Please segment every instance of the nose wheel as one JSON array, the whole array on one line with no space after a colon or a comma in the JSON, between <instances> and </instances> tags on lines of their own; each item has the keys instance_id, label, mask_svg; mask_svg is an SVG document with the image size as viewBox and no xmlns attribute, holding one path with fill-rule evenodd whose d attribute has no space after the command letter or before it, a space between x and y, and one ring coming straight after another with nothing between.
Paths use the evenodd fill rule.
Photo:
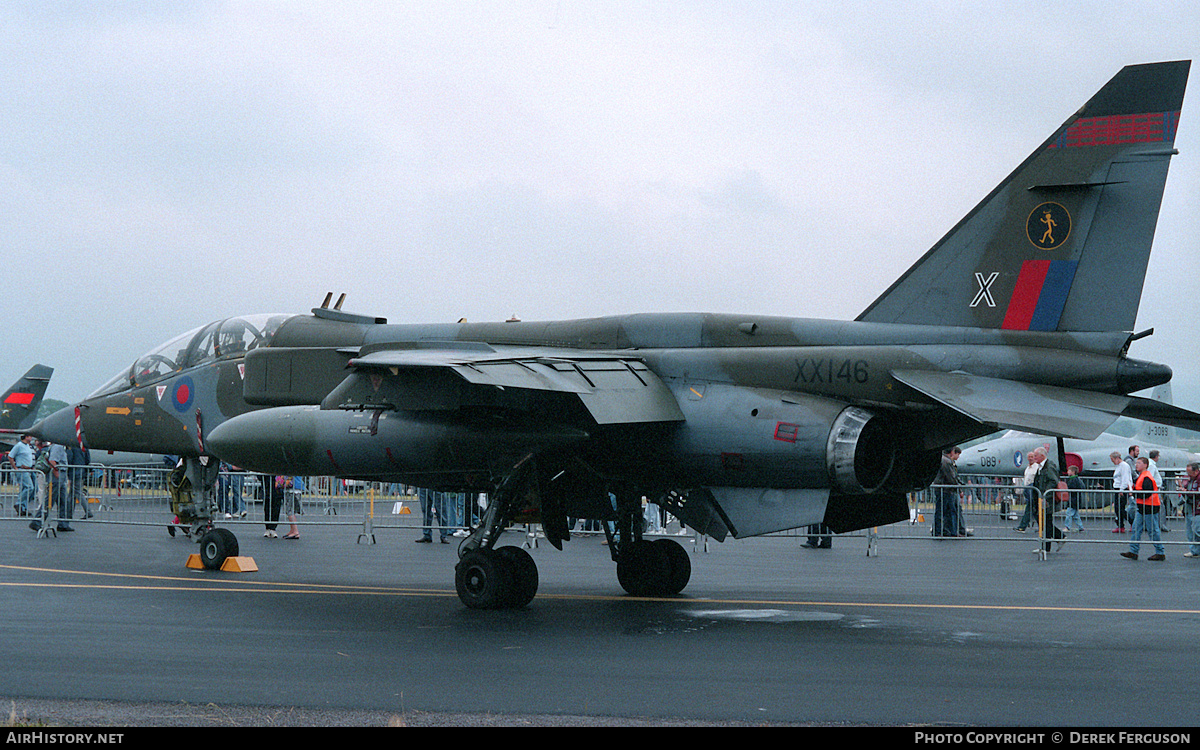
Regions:
<instances>
[{"instance_id":1,"label":"nose wheel","mask_svg":"<svg viewBox=\"0 0 1200 750\"><path fill-rule=\"evenodd\" d=\"M227 558L239 556L239 546L235 535L226 528L213 528L203 535L200 540L200 559L203 566L210 570L220 570Z\"/></svg>"}]
</instances>

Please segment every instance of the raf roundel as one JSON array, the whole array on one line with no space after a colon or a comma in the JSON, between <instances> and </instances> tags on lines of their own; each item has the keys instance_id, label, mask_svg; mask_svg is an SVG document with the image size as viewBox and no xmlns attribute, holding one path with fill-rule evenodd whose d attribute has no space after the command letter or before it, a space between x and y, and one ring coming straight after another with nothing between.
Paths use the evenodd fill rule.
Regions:
<instances>
[{"instance_id":1,"label":"raf roundel","mask_svg":"<svg viewBox=\"0 0 1200 750\"><path fill-rule=\"evenodd\" d=\"M1052 202L1045 202L1034 208L1027 220L1027 237L1034 246L1044 250L1052 250L1062 246L1069 237L1071 230L1071 218L1069 212L1060 204Z\"/></svg>"},{"instance_id":2,"label":"raf roundel","mask_svg":"<svg viewBox=\"0 0 1200 750\"><path fill-rule=\"evenodd\" d=\"M172 403L177 411L184 412L190 408L193 402L195 390L194 384L191 378L187 376L182 376L176 383L172 391Z\"/></svg>"}]
</instances>

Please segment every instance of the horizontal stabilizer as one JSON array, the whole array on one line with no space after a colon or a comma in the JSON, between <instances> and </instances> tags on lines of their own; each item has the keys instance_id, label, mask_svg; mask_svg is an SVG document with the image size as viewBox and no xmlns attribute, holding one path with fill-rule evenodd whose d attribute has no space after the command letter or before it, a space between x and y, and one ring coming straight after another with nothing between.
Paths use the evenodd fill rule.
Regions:
<instances>
[{"instance_id":1,"label":"horizontal stabilizer","mask_svg":"<svg viewBox=\"0 0 1200 750\"><path fill-rule=\"evenodd\" d=\"M1122 416L1134 419L1157 423L1190 430L1200 431L1200 414L1152 399L1137 397L1130 397L1130 403L1122 412Z\"/></svg>"},{"instance_id":2,"label":"horizontal stabilizer","mask_svg":"<svg viewBox=\"0 0 1200 750\"><path fill-rule=\"evenodd\" d=\"M934 400L981 423L1001 429L1013 429L1054 436L1094 440L1123 414L1132 401L1133 397L978 376L960 372L948 373L930 371L898 370L891 373L894 378Z\"/></svg>"}]
</instances>

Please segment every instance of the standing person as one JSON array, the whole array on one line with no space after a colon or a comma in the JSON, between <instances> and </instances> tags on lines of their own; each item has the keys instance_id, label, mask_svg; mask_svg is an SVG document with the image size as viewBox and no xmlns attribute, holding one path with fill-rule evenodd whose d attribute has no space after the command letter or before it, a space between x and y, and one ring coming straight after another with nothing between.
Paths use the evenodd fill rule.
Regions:
<instances>
[{"instance_id":1,"label":"standing person","mask_svg":"<svg viewBox=\"0 0 1200 750\"><path fill-rule=\"evenodd\" d=\"M1025 510L1015 530L1021 533L1026 531L1031 520L1036 498L1033 489L1034 478L1038 469L1035 459L1035 455L1032 451L1027 454L1023 481L1024 487L1022 491L1025 499Z\"/></svg>"},{"instance_id":2,"label":"standing person","mask_svg":"<svg viewBox=\"0 0 1200 750\"><path fill-rule=\"evenodd\" d=\"M263 537L273 539L278 537L277 528L283 496L285 476L264 476L262 478L264 497L264 520L266 530Z\"/></svg>"},{"instance_id":3,"label":"standing person","mask_svg":"<svg viewBox=\"0 0 1200 750\"><path fill-rule=\"evenodd\" d=\"M66 489L68 474L67 468L68 464L67 449L63 445L51 444L45 454L45 462L50 470L46 473L47 485L47 497L39 502L38 515L42 517L30 523L30 528L36 531L42 529L43 519L48 523L47 512L50 504L57 505L58 511L57 532L74 532L69 523L73 516L73 504L69 499Z\"/></svg>"},{"instance_id":4,"label":"standing person","mask_svg":"<svg viewBox=\"0 0 1200 750\"><path fill-rule=\"evenodd\" d=\"M1167 519L1170 509L1170 503L1167 495L1163 490L1163 479L1157 465L1157 460L1160 454L1157 449L1152 449L1147 454L1149 462L1149 472L1160 492L1161 509L1160 528L1163 533L1168 532Z\"/></svg>"},{"instance_id":5,"label":"standing person","mask_svg":"<svg viewBox=\"0 0 1200 750\"><path fill-rule=\"evenodd\" d=\"M1193 558L1200 557L1200 462L1192 462L1187 465L1186 469L1187 479L1182 488L1183 492L1188 494L1183 495L1183 511L1185 518L1188 539L1191 545L1188 551L1184 553L1184 557Z\"/></svg>"},{"instance_id":6,"label":"standing person","mask_svg":"<svg viewBox=\"0 0 1200 750\"><path fill-rule=\"evenodd\" d=\"M1067 468L1068 476L1066 481L1069 493L1069 501L1066 511L1065 532L1071 532L1073 524L1078 526L1078 532L1083 533L1085 530L1082 524L1080 512L1081 497L1085 487L1082 480L1079 476L1079 467L1072 465Z\"/></svg>"},{"instance_id":7,"label":"standing person","mask_svg":"<svg viewBox=\"0 0 1200 750\"><path fill-rule=\"evenodd\" d=\"M1134 483L1133 490L1136 511L1134 516L1133 531L1129 551L1119 554L1129 559L1137 561L1142 531L1146 530L1155 547L1155 554L1150 556L1147 560L1156 561L1166 560L1159 525L1159 516L1161 508L1161 502L1157 487L1149 471L1149 460L1140 456L1136 461L1138 476Z\"/></svg>"},{"instance_id":8,"label":"standing person","mask_svg":"<svg viewBox=\"0 0 1200 750\"><path fill-rule=\"evenodd\" d=\"M1044 528L1044 542L1041 548L1046 552L1050 551L1051 541L1057 540L1059 552L1065 544L1065 534L1054 524L1055 508L1059 481L1059 477L1056 465L1048 459L1048 455L1045 448L1039 448L1034 451L1034 460L1037 466L1034 483L1041 504Z\"/></svg>"},{"instance_id":9,"label":"standing person","mask_svg":"<svg viewBox=\"0 0 1200 750\"><path fill-rule=\"evenodd\" d=\"M19 491L14 507L18 516L28 516L30 503L34 499L35 489L35 481L33 471L35 456L33 446L33 436L25 434L20 439L10 452L9 456L15 470Z\"/></svg>"},{"instance_id":10,"label":"standing person","mask_svg":"<svg viewBox=\"0 0 1200 750\"><path fill-rule=\"evenodd\" d=\"M89 510L86 486L86 478L90 464L90 452L86 449L73 444L68 451L70 490L69 502L73 508L77 502L81 508L81 518L86 519L92 518L94 514Z\"/></svg>"},{"instance_id":11,"label":"standing person","mask_svg":"<svg viewBox=\"0 0 1200 750\"><path fill-rule=\"evenodd\" d=\"M451 536L458 537L466 537L470 535L470 531L474 524L474 517L477 506L477 493L473 492L466 492L463 496L462 517L456 520L457 527ZM575 519L568 518L569 529L573 530L575 525Z\"/></svg>"},{"instance_id":12,"label":"standing person","mask_svg":"<svg viewBox=\"0 0 1200 750\"><path fill-rule=\"evenodd\" d=\"M232 509L230 502L230 487L228 474L229 470L229 464L221 460L219 470L217 488L217 499L218 511L224 514L224 518L229 519L233 519Z\"/></svg>"},{"instance_id":13,"label":"standing person","mask_svg":"<svg viewBox=\"0 0 1200 750\"><path fill-rule=\"evenodd\" d=\"M51 478L51 495L54 504L58 505L58 522L55 530L62 532L74 531L69 522L73 517L73 504L67 492L68 472L69 459L66 447L58 444L52 444L50 448Z\"/></svg>"},{"instance_id":14,"label":"standing person","mask_svg":"<svg viewBox=\"0 0 1200 750\"><path fill-rule=\"evenodd\" d=\"M284 488L285 494L286 517L290 525L289 531L283 538L289 540L296 540L300 538L297 522L297 516L302 513L301 501L305 486L303 478L299 476L285 478Z\"/></svg>"},{"instance_id":15,"label":"standing person","mask_svg":"<svg viewBox=\"0 0 1200 750\"><path fill-rule=\"evenodd\" d=\"M51 470L50 458L50 446L48 442L37 440L30 446L34 449L35 458L34 463L34 470L36 509L32 514L36 517L29 525L30 529L37 531L42 528L42 524L48 515L49 509L49 482Z\"/></svg>"},{"instance_id":16,"label":"standing person","mask_svg":"<svg viewBox=\"0 0 1200 750\"><path fill-rule=\"evenodd\" d=\"M444 520L445 525L455 530L461 529L463 525L463 519L465 512L465 504L467 495L461 492L449 492L445 494L445 499L446 516ZM455 535L452 531L450 535Z\"/></svg>"},{"instance_id":17,"label":"standing person","mask_svg":"<svg viewBox=\"0 0 1200 750\"><path fill-rule=\"evenodd\" d=\"M1139 456L1140 452L1140 447L1136 445L1129 446L1127 455L1123 459L1128 466L1130 471L1131 483L1137 479L1139 473L1136 467L1136 460ZM1132 524L1134 513L1132 495L1130 495L1126 507L1126 514L1128 522Z\"/></svg>"},{"instance_id":18,"label":"standing person","mask_svg":"<svg viewBox=\"0 0 1200 750\"><path fill-rule=\"evenodd\" d=\"M933 525L933 536L938 537L959 537L959 524L958 487L960 483L955 462L961 454L961 449L956 446L944 451L939 469L934 481L936 488L936 501Z\"/></svg>"},{"instance_id":19,"label":"standing person","mask_svg":"<svg viewBox=\"0 0 1200 750\"><path fill-rule=\"evenodd\" d=\"M659 507L656 503L645 496L642 496L643 515L646 533L660 533L663 531Z\"/></svg>"},{"instance_id":20,"label":"standing person","mask_svg":"<svg viewBox=\"0 0 1200 750\"><path fill-rule=\"evenodd\" d=\"M223 512L226 519L243 518L247 515L243 496L244 486L244 475L240 469L225 462L221 462L218 484L218 502L219 510Z\"/></svg>"},{"instance_id":21,"label":"standing person","mask_svg":"<svg viewBox=\"0 0 1200 750\"><path fill-rule=\"evenodd\" d=\"M1118 452L1114 451L1110 455L1110 461L1114 464L1113 483L1114 494L1113 499L1114 518L1117 526L1112 533L1126 533L1126 507L1128 494L1132 487L1132 475L1128 464L1123 460Z\"/></svg>"},{"instance_id":22,"label":"standing person","mask_svg":"<svg viewBox=\"0 0 1200 750\"><path fill-rule=\"evenodd\" d=\"M236 518L245 518L247 514L244 497L244 484L245 476L243 471L237 467L230 465L228 477L231 496L232 515Z\"/></svg>"},{"instance_id":23,"label":"standing person","mask_svg":"<svg viewBox=\"0 0 1200 750\"><path fill-rule=\"evenodd\" d=\"M425 488L418 488L417 492L421 507L423 520L423 535L415 542L420 543L432 543L433 516L437 516L439 527L439 535L441 543L448 544L449 529L446 523L444 493L435 491Z\"/></svg>"}]
</instances>

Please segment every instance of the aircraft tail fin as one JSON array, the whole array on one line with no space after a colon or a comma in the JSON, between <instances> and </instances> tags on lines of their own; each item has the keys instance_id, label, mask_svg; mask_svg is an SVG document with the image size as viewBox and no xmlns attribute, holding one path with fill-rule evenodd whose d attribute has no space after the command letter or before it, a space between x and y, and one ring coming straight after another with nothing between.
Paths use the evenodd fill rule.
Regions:
<instances>
[{"instance_id":1,"label":"aircraft tail fin","mask_svg":"<svg viewBox=\"0 0 1200 750\"><path fill-rule=\"evenodd\" d=\"M0 430L17 431L29 428L34 422L39 408L53 372L53 368L37 363L0 396Z\"/></svg>"},{"instance_id":2,"label":"aircraft tail fin","mask_svg":"<svg viewBox=\"0 0 1200 750\"><path fill-rule=\"evenodd\" d=\"M1044 331L1133 331L1190 66L1187 60L1126 66L857 318L861 321Z\"/></svg>"},{"instance_id":3,"label":"aircraft tail fin","mask_svg":"<svg viewBox=\"0 0 1200 750\"><path fill-rule=\"evenodd\" d=\"M1131 442L1138 443L1153 443L1177 448L1179 444L1178 430L1174 425L1157 423L1147 420L1140 420ZM1173 405L1173 397L1170 383L1155 387L1151 393L1151 399L1156 402L1168 405Z\"/></svg>"}]
</instances>

